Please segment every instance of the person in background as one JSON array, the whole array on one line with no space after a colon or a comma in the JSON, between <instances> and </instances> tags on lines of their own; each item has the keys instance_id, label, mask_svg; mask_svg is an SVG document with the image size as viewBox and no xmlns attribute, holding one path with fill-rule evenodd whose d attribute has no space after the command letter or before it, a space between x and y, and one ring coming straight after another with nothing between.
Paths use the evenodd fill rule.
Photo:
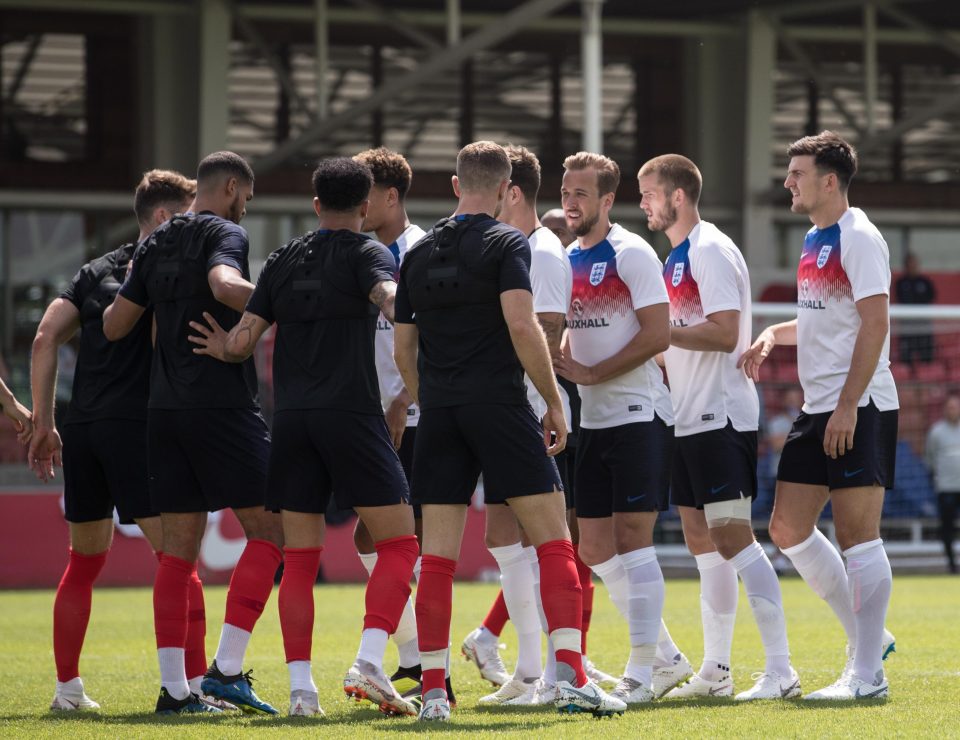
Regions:
<instances>
[{"instance_id":1,"label":"person in background","mask_svg":"<svg viewBox=\"0 0 960 740\"><path fill-rule=\"evenodd\" d=\"M895 282L895 294L897 303L909 305L928 305L934 303L936 296L935 286L928 276L919 273L919 261L917 255L909 252L905 255L903 273ZM899 339L900 361L912 364L916 361L928 363L933 361L934 347L931 326L928 320L912 321L905 327L907 331L901 333Z\"/></svg>"},{"instance_id":2,"label":"person in background","mask_svg":"<svg viewBox=\"0 0 960 740\"><path fill-rule=\"evenodd\" d=\"M926 446L926 459L934 478L934 485L937 492L941 524L941 534L950 573L954 574L958 573L953 547L955 532L954 526L960 494L960 395L956 393L949 395L944 406L944 417L933 425L928 434Z\"/></svg>"}]
</instances>

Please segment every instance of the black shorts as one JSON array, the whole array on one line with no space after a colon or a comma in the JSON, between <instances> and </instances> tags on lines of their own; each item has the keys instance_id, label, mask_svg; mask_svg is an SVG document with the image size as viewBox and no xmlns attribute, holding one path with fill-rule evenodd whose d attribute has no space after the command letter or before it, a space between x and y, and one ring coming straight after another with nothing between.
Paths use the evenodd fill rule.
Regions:
<instances>
[{"instance_id":1,"label":"black shorts","mask_svg":"<svg viewBox=\"0 0 960 740\"><path fill-rule=\"evenodd\" d=\"M853 447L835 460L828 456L823 449L824 434L831 412L808 414L801 412L795 421L783 447L777 474L778 481L820 486L826 486L831 490L879 485L891 489L894 484L898 423L898 410L880 412L872 400L868 405L858 408Z\"/></svg>"},{"instance_id":2,"label":"black shorts","mask_svg":"<svg viewBox=\"0 0 960 740\"><path fill-rule=\"evenodd\" d=\"M651 422L637 422L604 429L581 428L577 449L575 478L576 500L576 513L579 518L608 518L615 512L652 512L665 511L669 505L669 490L675 431L656 415Z\"/></svg>"},{"instance_id":3,"label":"black shorts","mask_svg":"<svg viewBox=\"0 0 960 740\"><path fill-rule=\"evenodd\" d=\"M407 426L403 434L400 447L397 452L409 487L411 483L412 479L413 460L415 445L417 426ZM421 507L417 504L413 504L414 519L422 519Z\"/></svg>"},{"instance_id":4,"label":"black shorts","mask_svg":"<svg viewBox=\"0 0 960 740\"><path fill-rule=\"evenodd\" d=\"M63 426L61 433L63 444L62 460L63 466L65 519L70 522L79 523L112 518L115 507L121 524L132 524L135 519L156 516L157 512L151 506L147 460L147 423L141 420L108 419L84 423L70 423Z\"/></svg>"},{"instance_id":5,"label":"black shorts","mask_svg":"<svg viewBox=\"0 0 960 740\"><path fill-rule=\"evenodd\" d=\"M401 463L394 448L383 416L328 409L296 409L275 412L268 480L268 508L295 512L324 514L333 495L339 508L370 507L409 503L409 490Z\"/></svg>"},{"instance_id":6,"label":"black shorts","mask_svg":"<svg viewBox=\"0 0 960 740\"><path fill-rule=\"evenodd\" d=\"M511 498L560 490L562 486L556 464L545 452L542 426L529 405L472 404L421 410L414 454L413 500L419 504L469 504L481 471L483 475L485 501L492 504L504 503Z\"/></svg>"},{"instance_id":7,"label":"black shorts","mask_svg":"<svg viewBox=\"0 0 960 740\"><path fill-rule=\"evenodd\" d=\"M705 504L748 497L755 498L757 491L758 436L756 431L739 432L728 422L724 428L676 438L671 484L670 501L675 506L684 506L702 509Z\"/></svg>"},{"instance_id":8,"label":"black shorts","mask_svg":"<svg viewBox=\"0 0 960 740\"><path fill-rule=\"evenodd\" d=\"M148 415L148 451L151 499L154 508L161 513L180 513L214 511L226 508L236 509L263 506L266 498L266 476L270 445L270 432L260 412L254 409L150 409Z\"/></svg>"},{"instance_id":9,"label":"black shorts","mask_svg":"<svg viewBox=\"0 0 960 740\"><path fill-rule=\"evenodd\" d=\"M568 510L575 508L575 475L576 447L568 447L554 457L557 466L563 487L565 496L565 505Z\"/></svg>"}]
</instances>

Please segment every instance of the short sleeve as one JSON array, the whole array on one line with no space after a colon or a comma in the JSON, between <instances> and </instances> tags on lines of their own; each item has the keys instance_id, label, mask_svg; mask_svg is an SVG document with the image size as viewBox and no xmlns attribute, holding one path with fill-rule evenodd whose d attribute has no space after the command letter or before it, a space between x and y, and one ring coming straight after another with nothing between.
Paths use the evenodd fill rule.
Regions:
<instances>
[{"instance_id":1,"label":"short sleeve","mask_svg":"<svg viewBox=\"0 0 960 740\"><path fill-rule=\"evenodd\" d=\"M247 262L249 247L248 235L243 228L231 223L224 223L218 225L210 246L207 262L207 271L218 265L224 265L234 268L243 275L247 274Z\"/></svg>"},{"instance_id":2,"label":"short sleeve","mask_svg":"<svg viewBox=\"0 0 960 740\"><path fill-rule=\"evenodd\" d=\"M644 248L637 246L630 246L618 250L616 257L618 275L629 288L634 311L656 304L670 303L662 273L663 266L651 248Z\"/></svg>"},{"instance_id":3,"label":"short sleeve","mask_svg":"<svg viewBox=\"0 0 960 740\"><path fill-rule=\"evenodd\" d=\"M880 235L855 231L848 235L843 235L841 245L841 263L851 285L854 301L877 295L889 295L891 274L889 264L889 253L886 243Z\"/></svg>"},{"instance_id":4,"label":"short sleeve","mask_svg":"<svg viewBox=\"0 0 960 740\"><path fill-rule=\"evenodd\" d=\"M516 289L532 291L530 275L531 251L528 240L519 231L513 230L512 233L504 234L501 255L499 273L499 289L501 293Z\"/></svg>"},{"instance_id":5,"label":"short sleeve","mask_svg":"<svg viewBox=\"0 0 960 740\"><path fill-rule=\"evenodd\" d=\"M137 305L144 307L148 306L150 301L143 274L147 246L143 244L137 248L132 259L132 267L119 291L119 295Z\"/></svg>"},{"instance_id":6,"label":"short sleeve","mask_svg":"<svg viewBox=\"0 0 960 740\"><path fill-rule=\"evenodd\" d=\"M272 302L272 290L273 276L277 259L277 252L273 252L267 259L261 271L254 289L249 298L245 310L250 313L254 314L271 324L275 321Z\"/></svg>"},{"instance_id":7,"label":"short sleeve","mask_svg":"<svg viewBox=\"0 0 960 740\"><path fill-rule=\"evenodd\" d=\"M530 279L533 295L534 311L538 313L559 313L566 314L570 304L572 288L572 270L568 259L562 249L557 254L548 249L533 249L530 273Z\"/></svg>"},{"instance_id":8,"label":"short sleeve","mask_svg":"<svg viewBox=\"0 0 960 740\"><path fill-rule=\"evenodd\" d=\"M733 258L718 244L708 244L691 251L691 273L697 284L704 316L723 311L742 309L740 284L740 276Z\"/></svg>"},{"instance_id":9,"label":"short sleeve","mask_svg":"<svg viewBox=\"0 0 960 740\"><path fill-rule=\"evenodd\" d=\"M368 240L359 251L359 259L356 267L357 271L356 275L358 285L362 294L367 296L377 284L386 281L395 282L396 259L386 246L374 240Z\"/></svg>"},{"instance_id":10,"label":"short sleeve","mask_svg":"<svg viewBox=\"0 0 960 740\"><path fill-rule=\"evenodd\" d=\"M80 269L66 288L61 293L59 297L68 301L80 310L84 301L89 293L92 286L92 277L90 273L89 263Z\"/></svg>"}]
</instances>

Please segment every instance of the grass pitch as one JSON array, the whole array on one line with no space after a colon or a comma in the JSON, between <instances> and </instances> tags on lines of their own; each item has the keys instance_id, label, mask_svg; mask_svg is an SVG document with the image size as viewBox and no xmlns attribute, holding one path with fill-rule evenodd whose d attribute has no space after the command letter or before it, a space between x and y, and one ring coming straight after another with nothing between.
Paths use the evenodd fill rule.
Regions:
<instances>
[{"instance_id":1,"label":"grass pitch","mask_svg":"<svg viewBox=\"0 0 960 740\"><path fill-rule=\"evenodd\" d=\"M960 673L957 656L960 645L960 582L954 577L896 577L888 625L897 637L897 652L885 663L892 690L889 701L852 706L783 701L736 705L731 701L659 702L612 719L559 716L552 707L515 710L478 708L477 699L491 690L472 666L459 660L459 640L483 618L496 592L493 585L461 584L456 585L452 633L455 655L453 679L459 705L449 725L425 727L409 718L384 718L371 706L346 702L339 684L356 651L362 614L361 586L321 586L316 589L317 619L314 640L314 672L326 718L249 718L228 713L220 717L156 717L152 712L158 689L158 673L153 645L151 595L148 589L104 589L95 591L92 617L81 664L88 694L103 705L102 712L66 716L47 711L55 681L51 642L52 591L1 592L0 600L0 735L25 738L70 737L219 738L302 732L329 737L399 736L427 731L464 737L483 733L509 736L678 737L960 737ZM784 579L783 588L794 665L807 692L832 682L842 668L843 633L826 606L799 579ZM286 712L288 688L274 594L252 640L245 667L254 667L258 695ZM696 667L702 654L698 581L669 580L665 616L674 637ZM598 583L589 642L591 659L611 674L621 670L627 655L627 629ZM745 598L741 597L733 656L736 690L752 685L750 674L762 667L762 647ZM225 596L224 588L207 589L208 652L215 650ZM503 633L508 667L515 656L514 635L509 624ZM395 649L388 648L387 670L396 665Z\"/></svg>"}]
</instances>

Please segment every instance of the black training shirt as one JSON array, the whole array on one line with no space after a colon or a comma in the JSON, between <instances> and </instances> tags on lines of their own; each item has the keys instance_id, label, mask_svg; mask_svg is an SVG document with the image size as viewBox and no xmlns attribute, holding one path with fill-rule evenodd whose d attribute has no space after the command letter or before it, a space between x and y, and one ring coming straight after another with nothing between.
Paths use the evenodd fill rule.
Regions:
<instances>
[{"instance_id":1,"label":"black training shirt","mask_svg":"<svg viewBox=\"0 0 960 740\"><path fill-rule=\"evenodd\" d=\"M374 339L379 309L369 301L370 292L381 281L394 281L395 259L386 247L369 237L346 230L320 230L296 239L272 253L265 265L245 310L278 325L273 357L273 373L276 410L327 408L351 411L356 413L382 415L374 352Z\"/></svg>"},{"instance_id":2,"label":"black training shirt","mask_svg":"<svg viewBox=\"0 0 960 740\"><path fill-rule=\"evenodd\" d=\"M252 357L241 364L226 363L193 352L195 346L186 339L193 333L188 321L203 322L203 311L209 312L227 332L237 323L241 314L216 300L209 285L208 273L216 265L226 265L236 269L249 281L247 233L239 225L208 212L175 217L159 227L135 251L133 269L120 290L120 295L138 305L153 307L157 323L157 340L152 363L149 407L163 409L206 408L257 408L257 379Z\"/></svg>"},{"instance_id":3,"label":"black training shirt","mask_svg":"<svg viewBox=\"0 0 960 740\"><path fill-rule=\"evenodd\" d=\"M131 242L83 266L60 296L78 308L81 326L80 343L73 383L72 397L65 423L80 423L108 419L146 420L151 356L151 313L145 313L127 336L117 342L109 342L103 334L102 313L113 301L123 281L136 246Z\"/></svg>"},{"instance_id":4,"label":"black training shirt","mask_svg":"<svg viewBox=\"0 0 960 740\"><path fill-rule=\"evenodd\" d=\"M422 409L480 403L527 404L522 367L513 347L500 302L500 293L516 289L531 291L529 272L531 253L528 241L521 232L484 214L472 216L456 216L461 229L443 257L435 249L447 219L441 221L407 252L401 265L396 304L396 323L415 323L419 333L419 400Z\"/></svg>"}]
</instances>

